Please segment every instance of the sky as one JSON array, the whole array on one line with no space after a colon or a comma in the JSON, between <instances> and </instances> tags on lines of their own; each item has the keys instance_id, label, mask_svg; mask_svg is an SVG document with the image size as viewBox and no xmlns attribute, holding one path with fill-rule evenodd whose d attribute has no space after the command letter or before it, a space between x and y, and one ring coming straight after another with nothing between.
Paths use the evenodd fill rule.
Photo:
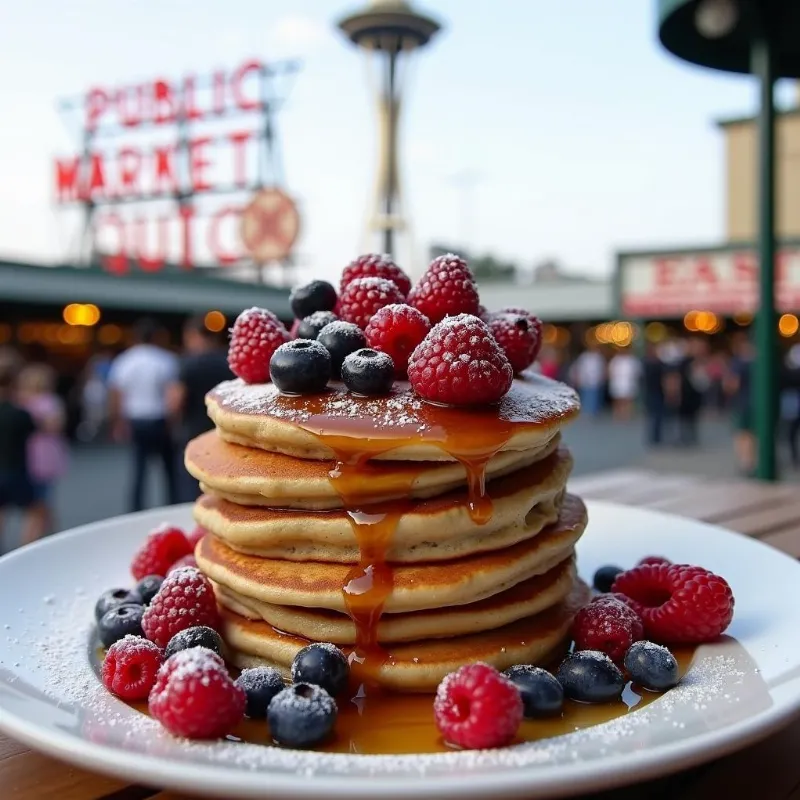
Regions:
<instances>
[{"instance_id":1,"label":"sky","mask_svg":"<svg viewBox=\"0 0 800 800\"><path fill-rule=\"evenodd\" d=\"M656 41L654 3L642 0L433 0L417 5L445 25L427 49L415 55L407 77L401 127L401 171L410 236L401 246L401 262L419 272L428 245L437 241L529 265L553 258L571 270L602 276L611 272L616 250L713 244L724 238L724 150L716 118L752 114L756 100L754 80L691 67L666 53ZM56 6L49 0L28 0L4 6L0 28L0 99L0 258L59 261L74 253L75 218L53 204L53 157L72 153L78 145L56 109L56 98L79 95L91 86L119 86L159 77L173 79L222 67L233 69L247 59L301 58L302 66L278 120L287 190L298 202L304 220L296 254L303 273L332 277L369 244L363 233L376 162L377 124L363 56L340 35L333 23L354 7L338 0L143 0L76 0ZM791 101L793 86L782 86L782 102Z\"/></svg>"}]
</instances>

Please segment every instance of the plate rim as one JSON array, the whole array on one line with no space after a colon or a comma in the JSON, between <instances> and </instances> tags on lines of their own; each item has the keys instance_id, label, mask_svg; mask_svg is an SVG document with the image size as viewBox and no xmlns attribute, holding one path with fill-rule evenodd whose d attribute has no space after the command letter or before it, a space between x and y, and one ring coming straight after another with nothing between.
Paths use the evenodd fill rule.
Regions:
<instances>
[{"instance_id":1,"label":"plate rim","mask_svg":"<svg viewBox=\"0 0 800 800\"><path fill-rule=\"evenodd\" d=\"M588 761L538 767L531 765L510 769L463 774L409 775L376 774L369 779L356 780L345 774L304 774L277 772L261 769L253 771L217 763L181 762L155 755L129 752L117 746L110 746L33 722L0 706L0 731L31 748L88 770L142 785L141 776L148 776L145 784L210 796L222 792L232 797L317 798L324 795L331 798L372 798L377 790L387 797L451 797L454 792L466 797L481 797L491 793L508 797L524 793L528 797L563 797L590 790L599 791L666 775L730 754L769 736L800 714L800 690L793 699L771 706L726 727L638 752L620 769L620 752L610 754L607 762ZM660 518L680 524L688 523L747 540L748 546L765 548L774 557L782 557L800 567L791 556L752 537L719 526L654 509L642 509L602 500L586 501L591 515L592 508ZM147 510L82 525L57 535L59 540L88 535L107 524L166 513L178 514L191 508L189 504ZM0 557L0 568L38 549L46 549L53 540L49 537ZM269 787L259 786L252 776L270 775ZM539 772L535 786L524 785L533 771ZM366 759L370 756L339 754L340 759Z\"/></svg>"}]
</instances>

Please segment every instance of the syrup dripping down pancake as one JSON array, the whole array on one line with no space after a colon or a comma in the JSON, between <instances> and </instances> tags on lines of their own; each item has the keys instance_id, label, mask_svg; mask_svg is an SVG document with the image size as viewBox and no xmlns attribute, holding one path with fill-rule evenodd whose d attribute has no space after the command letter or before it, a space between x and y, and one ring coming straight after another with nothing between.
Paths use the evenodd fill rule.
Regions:
<instances>
[{"instance_id":1,"label":"syrup dripping down pancake","mask_svg":"<svg viewBox=\"0 0 800 800\"><path fill-rule=\"evenodd\" d=\"M328 392L318 395L299 397L284 397L272 383L249 385L239 380L220 383L206 398L208 412L224 439L299 458L327 460L363 453L376 460L450 461L504 451L539 451L567 423L577 416L580 407L577 395L570 387L532 373L524 373L515 379L509 392L495 405L480 407L445 408L420 401L407 382L398 381L386 397L359 397L348 393L342 384L332 384Z\"/></svg>"},{"instance_id":2,"label":"syrup dripping down pancake","mask_svg":"<svg viewBox=\"0 0 800 800\"><path fill-rule=\"evenodd\" d=\"M475 603L403 614L384 614L378 623L376 639L382 644L439 638L447 638L491 630L542 612L563 600L572 590L577 580L574 556L571 556L544 574L528 579L505 591ZM248 619L261 620L279 630L318 641L331 642L340 645L354 645L356 638L355 625L348 616L334 611L268 604L242 596L218 584L213 584L219 605Z\"/></svg>"},{"instance_id":3,"label":"syrup dripping down pancake","mask_svg":"<svg viewBox=\"0 0 800 800\"><path fill-rule=\"evenodd\" d=\"M510 546L535 535L556 520L573 460L565 448L561 448L546 458L511 474L491 481L486 488L492 507L491 519L482 525L469 514L467 489L458 489L433 499L409 502L400 508L392 539L385 555L386 562L402 563L445 560ZM212 495L204 495L196 504L194 514L197 523L239 552L270 558L348 563L359 563L359 548L352 524L356 510L303 511L239 505ZM358 520L375 520L397 509L379 504L357 510Z\"/></svg>"},{"instance_id":4,"label":"syrup dripping down pancake","mask_svg":"<svg viewBox=\"0 0 800 800\"><path fill-rule=\"evenodd\" d=\"M564 500L558 521L533 538L504 549L453 560L428 564L396 565L392 570L392 584L383 601L383 611L389 614L472 603L501 592L523 581L546 572L570 556L586 525L586 508L579 498L568 495ZM235 552L216 537L207 534L197 546L195 554L199 568L211 579L237 595L275 604L346 611L342 588L349 583L349 565L318 562L293 562L277 559L266 559Z\"/></svg>"},{"instance_id":5,"label":"syrup dripping down pancake","mask_svg":"<svg viewBox=\"0 0 800 800\"><path fill-rule=\"evenodd\" d=\"M494 630L450 638L428 639L392 645L387 648L387 658L375 671L372 677L379 686L390 690L410 692L432 692L447 674L466 664L482 661L502 670L516 664L548 664L564 652L572 621L579 608L587 603L591 595L589 588L578 580L566 599L540 614L525 618ZM227 643L233 663L241 668L262 665L274 666L288 677L291 663L297 652L309 643L308 639L281 632L264 622L248 620L223 608L221 631Z\"/></svg>"},{"instance_id":6,"label":"syrup dripping down pancake","mask_svg":"<svg viewBox=\"0 0 800 800\"><path fill-rule=\"evenodd\" d=\"M223 441L216 431L209 431L188 443L185 453L186 468L200 483L203 490L238 504L319 510L344 507L343 500L332 477L336 462L301 459ZM348 477L353 486L346 501L349 508L397 499L433 497L466 485L469 470L459 462L369 462L348 468ZM487 460L484 476L489 479L509 474L547 457L558 448L559 434L551 431L552 436L537 449L500 452Z\"/></svg>"}]
</instances>

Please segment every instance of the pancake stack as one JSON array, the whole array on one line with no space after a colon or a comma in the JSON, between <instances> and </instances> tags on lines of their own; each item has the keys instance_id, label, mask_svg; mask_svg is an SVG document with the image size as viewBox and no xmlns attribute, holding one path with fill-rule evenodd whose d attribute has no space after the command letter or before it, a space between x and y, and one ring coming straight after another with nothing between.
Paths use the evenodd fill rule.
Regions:
<instances>
[{"instance_id":1,"label":"pancake stack","mask_svg":"<svg viewBox=\"0 0 800 800\"><path fill-rule=\"evenodd\" d=\"M501 669L520 663L547 663L561 652L576 610L587 601L587 588L578 581L573 550L587 523L583 502L564 492L572 458L560 442L560 429L578 414L578 400L570 387L524 372L497 405L481 408L445 408L422 402L405 382L397 382L389 395L367 398L353 395L336 382L323 395L284 397L271 383L250 385L238 380L222 383L207 396L208 411L217 428L189 443L186 466L205 492L195 506L195 519L208 533L197 546L197 564L213 583L223 615L223 634L236 666L271 665L288 674L294 654L311 641L332 642L350 654L351 664L363 681L398 691L432 691L448 672L480 659Z\"/></svg>"}]
</instances>

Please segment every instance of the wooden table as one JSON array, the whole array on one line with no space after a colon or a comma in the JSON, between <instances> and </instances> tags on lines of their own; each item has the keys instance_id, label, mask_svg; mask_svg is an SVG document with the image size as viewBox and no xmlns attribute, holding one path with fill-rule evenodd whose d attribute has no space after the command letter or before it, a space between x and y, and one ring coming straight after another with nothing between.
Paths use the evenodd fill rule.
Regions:
<instances>
[{"instance_id":1,"label":"wooden table","mask_svg":"<svg viewBox=\"0 0 800 800\"><path fill-rule=\"evenodd\" d=\"M574 480L571 488L585 497L662 510L721 525L762 540L796 557L800 557L800 486L789 484L765 485L748 481L713 481L692 476L655 474L639 470L619 470ZM742 752L667 778L593 796L592 800L655 800L673 797L682 800L705 800L709 798L758 798L762 800L800 799L800 723L800 718L778 734ZM83 771L36 753L0 734L0 800L187 800L185 796L129 784Z\"/></svg>"}]
</instances>

